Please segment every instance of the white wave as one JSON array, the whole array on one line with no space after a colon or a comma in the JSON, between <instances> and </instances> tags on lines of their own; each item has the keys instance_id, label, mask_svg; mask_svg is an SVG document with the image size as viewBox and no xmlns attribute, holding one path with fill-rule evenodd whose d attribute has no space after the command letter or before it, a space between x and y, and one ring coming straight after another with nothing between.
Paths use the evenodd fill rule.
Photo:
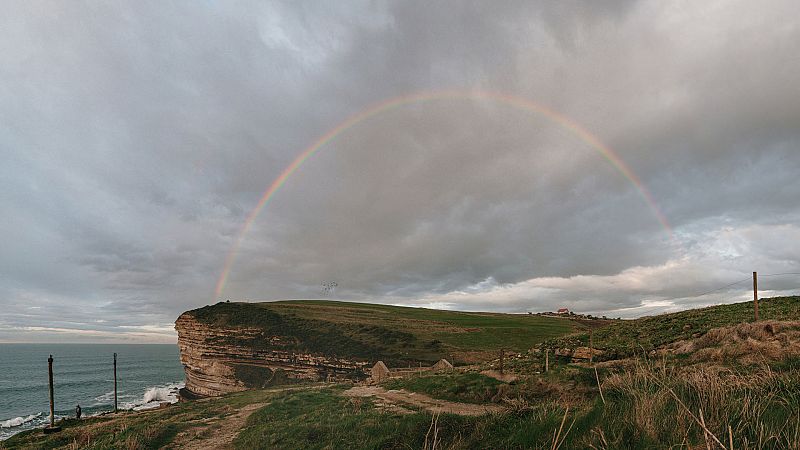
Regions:
<instances>
[{"instance_id":1,"label":"white wave","mask_svg":"<svg viewBox=\"0 0 800 450\"><path fill-rule=\"evenodd\" d=\"M30 415L26 417L18 417L3 421L0 421L0 428L8 428L17 427L32 421L40 417L42 413L37 413L39 414Z\"/></svg>"},{"instance_id":2,"label":"white wave","mask_svg":"<svg viewBox=\"0 0 800 450\"><path fill-rule=\"evenodd\" d=\"M147 390L144 395L144 402L147 403L158 401L160 402L167 401L170 395L170 389L166 387L152 387Z\"/></svg>"},{"instance_id":3,"label":"white wave","mask_svg":"<svg viewBox=\"0 0 800 450\"><path fill-rule=\"evenodd\" d=\"M185 386L185 382L176 382L147 388L143 396L140 400L136 400L122 404L122 409L142 410L156 408L162 403L174 403L178 402L179 390Z\"/></svg>"},{"instance_id":4,"label":"white wave","mask_svg":"<svg viewBox=\"0 0 800 450\"><path fill-rule=\"evenodd\" d=\"M106 404L113 401L114 397L114 392L112 389L112 391L105 393L94 398L95 402L96 403L91 406L96 406Z\"/></svg>"}]
</instances>

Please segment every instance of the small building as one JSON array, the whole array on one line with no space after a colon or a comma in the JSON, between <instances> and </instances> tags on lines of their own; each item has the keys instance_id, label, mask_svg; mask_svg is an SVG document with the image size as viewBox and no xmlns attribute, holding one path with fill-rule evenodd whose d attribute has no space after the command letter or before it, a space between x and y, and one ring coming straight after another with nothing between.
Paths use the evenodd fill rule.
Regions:
<instances>
[{"instance_id":1,"label":"small building","mask_svg":"<svg viewBox=\"0 0 800 450\"><path fill-rule=\"evenodd\" d=\"M383 361L378 361L371 369L371 378L376 382L380 382L390 377L390 371Z\"/></svg>"},{"instance_id":2,"label":"small building","mask_svg":"<svg viewBox=\"0 0 800 450\"><path fill-rule=\"evenodd\" d=\"M445 359L440 359L439 361L432 366L432 370L436 371L445 370L452 370L453 366L450 362Z\"/></svg>"},{"instance_id":3,"label":"small building","mask_svg":"<svg viewBox=\"0 0 800 450\"><path fill-rule=\"evenodd\" d=\"M557 310L557 314L569 314L569 312L570 312L568 308L561 308Z\"/></svg>"}]
</instances>

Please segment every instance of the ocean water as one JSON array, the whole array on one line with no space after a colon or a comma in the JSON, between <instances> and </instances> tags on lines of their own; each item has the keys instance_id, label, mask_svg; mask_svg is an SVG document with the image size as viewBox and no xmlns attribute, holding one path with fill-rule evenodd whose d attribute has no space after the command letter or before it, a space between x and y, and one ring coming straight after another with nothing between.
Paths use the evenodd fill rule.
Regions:
<instances>
[{"instance_id":1,"label":"ocean water","mask_svg":"<svg viewBox=\"0 0 800 450\"><path fill-rule=\"evenodd\" d=\"M177 402L177 392L183 385L184 374L179 359L179 351L177 345L97 344L0 344L0 441L21 431L45 425L49 421L48 356L53 354L54 392L56 418L74 415L75 406L80 404L84 416L92 415L113 410L113 353L117 353L118 404L121 409L144 409L156 407L162 402Z\"/></svg>"}]
</instances>

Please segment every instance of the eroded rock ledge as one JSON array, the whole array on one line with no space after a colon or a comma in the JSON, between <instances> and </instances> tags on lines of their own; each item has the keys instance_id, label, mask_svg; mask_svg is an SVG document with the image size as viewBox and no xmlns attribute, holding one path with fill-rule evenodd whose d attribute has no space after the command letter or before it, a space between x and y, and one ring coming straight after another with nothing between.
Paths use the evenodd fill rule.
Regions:
<instances>
[{"instance_id":1,"label":"eroded rock ledge","mask_svg":"<svg viewBox=\"0 0 800 450\"><path fill-rule=\"evenodd\" d=\"M201 396L218 396L223 394L299 380L319 381L364 378L370 365L369 361L360 361L319 354L305 353L286 349L295 347L292 338L270 334L262 329L213 325L200 321L189 311L181 315L175 323L180 351L180 358L186 374L186 389L191 394Z\"/></svg>"}]
</instances>

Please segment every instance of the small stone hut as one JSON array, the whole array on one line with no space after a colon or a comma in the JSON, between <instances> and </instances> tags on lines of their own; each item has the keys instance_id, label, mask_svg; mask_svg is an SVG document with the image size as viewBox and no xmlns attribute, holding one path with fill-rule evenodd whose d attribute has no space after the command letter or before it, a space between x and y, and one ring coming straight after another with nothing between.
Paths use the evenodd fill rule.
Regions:
<instances>
[{"instance_id":1,"label":"small stone hut","mask_svg":"<svg viewBox=\"0 0 800 450\"><path fill-rule=\"evenodd\" d=\"M383 361L378 361L371 369L371 377L374 381L379 382L389 378L390 374L390 371Z\"/></svg>"},{"instance_id":2,"label":"small stone hut","mask_svg":"<svg viewBox=\"0 0 800 450\"><path fill-rule=\"evenodd\" d=\"M452 370L453 366L450 362L445 359L441 359L430 368L435 371L446 370Z\"/></svg>"}]
</instances>

